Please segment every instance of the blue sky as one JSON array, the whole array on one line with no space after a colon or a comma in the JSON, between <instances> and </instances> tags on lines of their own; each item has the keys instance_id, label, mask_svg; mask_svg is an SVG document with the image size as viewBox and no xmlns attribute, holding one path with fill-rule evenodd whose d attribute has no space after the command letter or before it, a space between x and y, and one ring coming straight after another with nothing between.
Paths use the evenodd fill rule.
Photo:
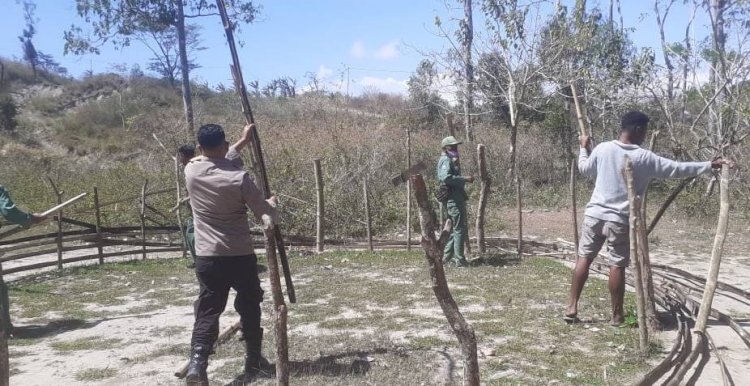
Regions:
<instances>
[{"instance_id":1,"label":"blue sky","mask_svg":"<svg viewBox=\"0 0 750 386\"><path fill-rule=\"evenodd\" d=\"M358 94L369 87L389 92L406 92L404 82L423 57L420 52L440 50L445 42L435 35L434 19L438 16L445 20L460 16L462 10L455 0L267 0L257 2L263 7L257 23L243 27L241 38L246 44L239 50L245 81L259 79L262 84L276 77L289 76L297 79L300 88L307 83L306 73L316 73L325 80L330 90L339 87L345 93L346 77L342 75L348 67L351 94ZM63 56L63 32L72 24L86 26L75 12L75 0L37 0L37 33L35 44L37 49L52 55L76 77L91 68L96 72L111 71L114 64L139 64L143 70L151 53L139 42L118 51L109 44L103 47L101 55ZM194 79L216 85L220 83L231 85L228 51L219 17L200 18L202 43L207 49L196 54L197 61L202 67L191 73ZM658 54L658 34L650 0L621 0L626 28L636 29L630 35L638 47L653 47ZM17 37L24 26L21 6L14 0L0 0L5 7L0 16L0 56L20 58L21 50ZM667 40L680 40L691 10L678 4L672 12ZM706 20L698 20L699 29L705 30ZM610 1L602 1L601 6L606 9ZM475 5L475 14L479 14L479 7ZM590 7L598 4L590 0Z\"/></svg>"}]
</instances>

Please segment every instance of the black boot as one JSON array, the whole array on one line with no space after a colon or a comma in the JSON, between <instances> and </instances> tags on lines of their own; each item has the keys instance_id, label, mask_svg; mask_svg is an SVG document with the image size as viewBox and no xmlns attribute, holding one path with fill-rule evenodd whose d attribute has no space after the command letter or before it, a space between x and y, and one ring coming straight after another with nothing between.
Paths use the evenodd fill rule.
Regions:
<instances>
[{"instance_id":1,"label":"black boot","mask_svg":"<svg viewBox=\"0 0 750 386\"><path fill-rule=\"evenodd\" d=\"M189 365L186 377L186 386L208 386L208 379L206 370L208 363L208 359L210 352L210 348L199 344L198 345L194 345L191 352Z\"/></svg>"},{"instance_id":2,"label":"black boot","mask_svg":"<svg viewBox=\"0 0 750 386\"><path fill-rule=\"evenodd\" d=\"M247 382L256 378L267 370L270 365L262 356L262 347L263 329L261 328L257 334L245 334L244 337L246 347L245 366L244 364L245 374L245 381Z\"/></svg>"}]
</instances>

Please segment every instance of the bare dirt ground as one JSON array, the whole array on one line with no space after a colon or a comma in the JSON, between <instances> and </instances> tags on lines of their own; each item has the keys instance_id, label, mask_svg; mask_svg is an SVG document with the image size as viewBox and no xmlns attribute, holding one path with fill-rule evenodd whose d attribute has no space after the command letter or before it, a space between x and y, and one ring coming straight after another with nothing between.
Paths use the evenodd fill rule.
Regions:
<instances>
[{"instance_id":1,"label":"bare dirt ground","mask_svg":"<svg viewBox=\"0 0 750 386\"><path fill-rule=\"evenodd\" d=\"M17 329L11 344L12 384L25 385L179 385L172 373L186 357L193 318L191 304L197 289L192 271L184 267L185 260L172 260L110 264L96 268L74 268L60 273L52 270L34 277L20 278L11 285L12 316ZM313 257L295 256L292 265L300 300L290 311L290 354L293 384L390 384L459 384L461 380L455 341L429 288L425 264L419 253L410 254L383 252L376 255L336 252ZM553 261L532 259L530 263L519 264L505 262L463 270L449 269L450 279L460 307L478 331L483 381L487 384L626 384L649 365L634 358L637 339L634 330L613 329L606 324L609 302L603 281L592 281L585 290L581 314L592 322L570 327L559 321L569 288L569 271ZM666 217L652 236L652 260L705 276L715 223ZM739 221L731 221L720 279L750 291L750 247L743 236L749 229ZM528 239L553 241L561 237L571 241L570 214L563 211L525 210L524 231ZM740 384L750 370L750 360L746 348L730 329L713 324L709 330L735 379ZM212 384L230 385L241 372L242 343L235 339L218 349L211 362ZM745 304L723 300L713 306L735 317L747 320L750 310ZM502 223L505 237L515 235L512 209L491 216L490 222ZM721 377L713 357L698 384L720 384ZM223 327L237 319L230 301L222 323ZM266 333L265 356L272 358L273 336ZM658 337L663 348L671 346L672 334L667 332ZM264 303L264 324L269 333L269 301ZM258 384L274 384L271 378L262 378ZM261 275L267 291L267 273Z\"/></svg>"}]
</instances>

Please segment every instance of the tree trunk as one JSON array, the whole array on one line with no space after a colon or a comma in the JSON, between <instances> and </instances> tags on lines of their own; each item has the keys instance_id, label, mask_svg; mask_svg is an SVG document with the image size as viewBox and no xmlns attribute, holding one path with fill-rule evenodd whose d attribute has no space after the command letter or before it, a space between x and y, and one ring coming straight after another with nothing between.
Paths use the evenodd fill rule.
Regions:
<instances>
[{"instance_id":1,"label":"tree trunk","mask_svg":"<svg viewBox=\"0 0 750 386\"><path fill-rule=\"evenodd\" d=\"M278 385L289 385L288 358L287 314L287 312L281 287L280 273L276 253L275 228L269 216L263 215L263 225L264 241L271 285L271 289L274 306L274 327L276 342L276 376Z\"/></svg>"},{"instance_id":2,"label":"tree trunk","mask_svg":"<svg viewBox=\"0 0 750 386\"><path fill-rule=\"evenodd\" d=\"M405 232L406 238L406 248L409 253L411 250L411 181L407 179L406 188L406 228ZM411 168L411 138L410 131L407 127L406 132L407 162L407 169Z\"/></svg>"},{"instance_id":3,"label":"tree trunk","mask_svg":"<svg viewBox=\"0 0 750 386\"><path fill-rule=\"evenodd\" d=\"M646 316L644 292L641 265L638 253L638 234L637 229L639 218L640 198L635 195L633 179L632 163L629 157L626 156L626 161L624 173L628 191L629 201L629 226L630 256L633 261L634 281L636 292L636 297L639 331L639 348L644 355L648 349L648 326L646 320Z\"/></svg>"},{"instance_id":4,"label":"tree trunk","mask_svg":"<svg viewBox=\"0 0 750 386\"><path fill-rule=\"evenodd\" d=\"M481 184L479 200L477 211L476 225L477 245L478 252L483 255L486 251L485 238L485 231L484 227L485 221L485 216L487 200L490 192L490 185L491 181L488 175L486 162L485 145L479 144L477 147L477 153L479 177Z\"/></svg>"},{"instance_id":5,"label":"tree trunk","mask_svg":"<svg viewBox=\"0 0 750 386\"><path fill-rule=\"evenodd\" d=\"M193 139L195 135L192 99L189 72L190 72L188 56L186 45L186 35L184 9L182 0L175 0L177 12L176 25L178 41L178 47L180 58L180 66L182 82L182 90L184 110L187 126L187 133L189 138Z\"/></svg>"},{"instance_id":6,"label":"tree trunk","mask_svg":"<svg viewBox=\"0 0 750 386\"><path fill-rule=\"evenodd\" d=\"M473 94L474 70L472 60L473 27L472 6L472 0L464 0L464 19L462 24L463 34L463 49L465 77L464 82L464 94L463 103L465 118L466 141L473 142L474 138L473 133L471 113L473 109Z\"/></svg>"},{"instance_id":7,"label":"tree trunk","mask_svg":"<svg viewBox=\"0 0 750 386\"><path fill-rule=\"evenodd\" d=\"M466 322L450 292L445 275L442 262L442 247L451 230L449 219L441 233L440 238L436 240L434 232L436 221L428 198L424 181L421 175L416 175L411 177L416 199L420 212L420 221L422 236L421 244L428 263L433 291L461 347L464 375L464 386L476 386L480 384L476 337L472 326Z\"/></svg>"},{"instance_id":8,"label":"tree trunk","mask_svg":"<svg viewBox=\"0 0 750 386\"><path fill-rule=\"evenodd\" d=\"M368 187L367 176L365 176L363 180L363 195L365 211L366 221L366 232L368 244L368 251L373 252L372 226L371 211L369 201L369 191Z\"/></svg>"}]
</instances>

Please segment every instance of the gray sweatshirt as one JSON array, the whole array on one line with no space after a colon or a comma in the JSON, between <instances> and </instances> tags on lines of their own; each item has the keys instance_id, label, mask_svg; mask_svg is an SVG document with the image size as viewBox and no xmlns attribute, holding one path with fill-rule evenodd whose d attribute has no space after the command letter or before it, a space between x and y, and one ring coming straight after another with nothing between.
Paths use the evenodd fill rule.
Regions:
<instances>
[{"instance_id":1,"label":"gray sweatshirt","mask_svg":"<svg viewBox=\"0 0 750 386\"><path fill-rule=\"evenodd\" d=\"M626 155L632 160L634 187L637 195L643 195L651 178L686 178L709 172L711 168L711 162L678 162L658 156L652 152L633 144L625 144L615 140L602 143L595 147L589 156L583 147L579 152L578 167L582 175L595 178L595 187L590 200L585 209L585 215L597 219L625 224L629 224L629 205L627 189L623 174Z\"/></svg>"}]
</instances>

